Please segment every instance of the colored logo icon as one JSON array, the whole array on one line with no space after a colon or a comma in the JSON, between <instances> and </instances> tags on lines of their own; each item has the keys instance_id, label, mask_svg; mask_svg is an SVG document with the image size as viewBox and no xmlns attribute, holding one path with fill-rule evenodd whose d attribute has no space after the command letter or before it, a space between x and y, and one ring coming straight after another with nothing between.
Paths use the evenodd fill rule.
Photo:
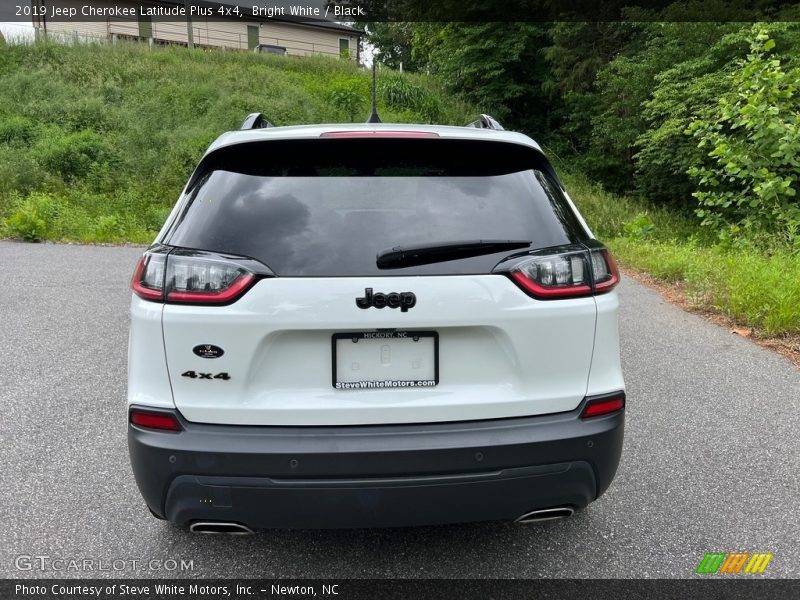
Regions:
<instances>
[{"instance_id":1,"label":"colored logo icon","mask_svg":"<svg viewBox=\"0 0 800 600\"><path fill-rule=\"evenodd\" d=\"M697 574L712 574L716 573L723 574L762 574L773 557L773 553L759 553L739 552L735 553L713 552L711 553L706 553L696 570Z\"/></svg>"}]
</instances>

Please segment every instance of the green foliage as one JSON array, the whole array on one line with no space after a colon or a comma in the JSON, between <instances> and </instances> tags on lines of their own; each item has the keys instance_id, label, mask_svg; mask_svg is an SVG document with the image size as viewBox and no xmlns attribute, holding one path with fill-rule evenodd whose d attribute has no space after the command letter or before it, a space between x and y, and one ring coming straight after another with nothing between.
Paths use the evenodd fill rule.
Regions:
<instances>
[{"instance_id":1,"label":"green foliage","mask_svg":"<svg viewBox=\"0 0 800 600\"><path fill-rule=\"evenodd\" d=\"M86 177L93 170L98 171L107 166L112 166L118 162L114 148L108 139L91 130L84 130L77 133L62 134L60 130L51 129L50 134L42 137L39 143L34 149L34 155L44 167L58 174L67 182Z\"/></svg>"},{"instance_id":2,"label":"green foliage","mask_svg":"<svg viewBox=\"0 0 800 600\"><path fill-rule=\"evenodd\" d=\"M46 237L46 222L35 211L31 206L22 207L9 218L6 222L6 230L9 235L23 240L35 242L40 241Z\"/></svg>"},{"instance_id":3,"label":"green foliage","mask_svg":"<svg viewBox=\"0 0 800 600\"><path fill-rule=\"evenodd\" d=\"M474 119L477 112L486 112L506 121L510 127L542 129L549 116L541 83L546 68L538 53L545 42L547 25L535 23L499 23L495 22L471 23L430 23L373 24L379 33L369 40L378 46L381 58L401 55L412 59L403 64L425 70L438 77L445 89L478 108L469 119L465 119L461 124ZM423 103L431 120L437 119L437 110L429 96ZM388 64L398 64L392 58L386 58Z\"/></svg>"},{"instance_id":4,"label":"green foliage","mask_svg":"<svg viewBox=\"0 0 800 600\"><path fill-rule=\"evenodd\" d=\"M704 162L705 153L683 132L693 120L714 120L719 98L733 93L729 74L737 70L737 61L747 53L751 25L731 19L731 15L758 17L760 8L741 0L687 0L654 9L628 9L627 22L514 24L492 23L404 23L376 24L373 42L385 56L411 56L416 68L428 70L439 77L448 90L497 117L508 127L525 131L611 191L639 194L658 204L667 204L687 214L696 206L694 181L686 171ZM779 21L769 26L788 72L800 64L800 25L796 20L796 8L769 15ZM707 15L719 15L722 22L710 22Z\"/></svg>"},{"instance_id":5,"label":"green foliage","mask_svg":"<svg viewBox=\"0 0 800 600\"><path fill-rule=\"evenodd\" d=\"M329 93L329 99L331 104L343 112L348 120L353 121L364 119L366 103L365 100L368 93L364 80L355 78L337 83Z\"/></svg>"},{"instance_id":6,"label":"green foliage","mask_svg":"<svg viewBox=\"0 0 800 600\"><path fill-rule=\"evenodd\" d=\"M29 144L35 137L37 132L35 123L30 119L18 115L6 116L0 115L0 144L6 144L15 146Z\"/></svg>"},{"instance_id":7,"label":"green foliage","mask_svg":"<svg viewBox=\"0 0 800 600\"><path fill-rule=\"evenodd\" d=\"M25 239L70 240L93 242L150 242L178 197L185 182L209 144L221 133L238 128L246 115L259 110L277 125L365 120L368 114L371 75L352 62L324 57L289 58L243 52L193 51L178 47L150 50L147 45L121 43L115 46L67 46L39 43L28 45L10 45L0 52L0 195L0 234ZM379 113L385 122L437 122L463 124L477 112L455 99L430 77L418 74L396 74L384 68L380 75L387 93L379 96Z\"/></svg>"},{"instance_id":8,"label":"green foliage","mask_svg":"<svg viewBox=\"0 0 800 600\"><path fill-rule=\"evenodd\" d=\"M757 328L761 335L779 335L783 333L800 333L800 255L778 244L768 252L739 244L715 243L715 238L695 220L661 208L649 209L642 200L611 195L582 177L568 176L564 180L574 201L596 234L606 242L622 265L649 274L666 282L681 282L690 300L696 307L720 312L740 323Z\"/></svg>"},{"instance_id":9,"label":"green foliage","mask_svg":"<svg viewBox=\"0 0 800 600\"><path fill-rule=\"evenodd\" d=\"M438 96L428 89L396 74L389 74L381 77L377 87L381 98L386 105L401 111L408 111L416 113L422 117L421 122L436 123L440 121L442 113L442 104Z\"/></svg>"},{"instance_id":10,"label":"green foliage","mask_svg":"<svg viewBox=\"0 0 800 600\"><path fill-rule=\"evenodd\" d=\"M9 236L28 241L38 242L48 238L52 230L53 224L66 209L66 205L62 200L46 194L33 194L18 202L16 208L6 221L4 229Z\"/></svg>"},{"instance_id":11,"label":"green foliage","mask_svg":"<svg viewBox=\"0 0 800 600\"><path fill-rule=\"evenodd\" d=\"M584 175L564 174L562 179L581 212L596 236L603 240L625 237L637 240L637 230L641 230L644 239L661 241L669 243L690 240L703 244L710 244L715 241L714 236L709 232L698 227L696 219L688 215L684 215L663 206L652 206L647 201L634 197L620 196L606 191L599 184L590 182Z\"/></svg>"},{"instance_id":12,"label":"green foliage","mask_svg":"<svg viewBox=\"0 0 800 600\"><path fill-rule=\"evenodd\" d=\"M720 98L716 109L709 118L694 120L686 132L694 137L709 159L699 166L692 167L687 171L697 182L700 188L694 195L701 205L696 211L703 224L723 231L729 237L757 231L778 232L790 230L793 244L800 225L800 205L797 198L798 180L800 173L800 110L798 106L798 87L800 83L800 69L784 70L779 58L770 55L776 44L764 25L753 25L749 55L730 77L731 91Z\"/></svg>"},{"instance_id":13,"label":"green foliage","mask_svg":"<svg viewBox=\"0 0 800 600\"><path fill-rule=\"evenodd\" d=\"M425 95L422 89L418 86L412 84L405 78L397 76L382 77L379 84L379 89L382 97L387 104L395 108L410 109L420 105Z\"/></svg>"},{"instance_id":14,"label":"green foliage","mask_svg":"<svg viewBox=\"0 0 800 600\"><path fill-rule=\"evenodd\" d=\"M644 239L651 235L655 229L655 225L646 213L640 212L631 220L624 224L623 229L626 237L639 240Z\"/></svg>"},{"instance_id":15,"label":"green foliage","mask_svg":"<svg viewBox=\"0 0 800 600\"><path fill-rule=\"evenodd\" d=\"M414 44L414 36L420 25L416 23L400 22L370 22L368 23L356 23L356 26L365 26L367 33L366 41L376 48L378 57L380 63L396 70L402 68L407 71L416 71L425 66L412 55Z\"/></svg>"},{"instance_id":16,"label":"green foliage","mask_svg":"<svg viewBox=\"0 0 800 600\"><path fill-rule=\"evenodd\" d=\"M800 302L800 261L796 255L785 251L769 254L744 249L730 250L723 247L703 247L686 242L682 243L644 242L621 238L609 241L612 250L623 265L645 272L665 281L681 281L685 286L687 294L696 307L718 311L740 323L758 328L761 334L769 336L785 333L800 333L800 313L796 310Z\"/></svg>"}]
</instances>

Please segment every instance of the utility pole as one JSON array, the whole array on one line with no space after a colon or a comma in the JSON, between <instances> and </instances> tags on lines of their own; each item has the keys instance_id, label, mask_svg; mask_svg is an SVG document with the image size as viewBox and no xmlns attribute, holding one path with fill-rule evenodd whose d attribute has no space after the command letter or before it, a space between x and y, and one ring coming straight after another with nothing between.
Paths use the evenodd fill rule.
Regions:
<instances>
[{"instance_id":1,"label":"utility pole","mask_svg":"<svg viewBox=\"0 0 800 600\"><path fill-rule=\"evenodd\" d=\"M191 18L190 13L190 0L184 0L184 4L186 13L187 28L188 42L188 48L192 50L194 46L193 41L193 30Z\"/></svg>"},{"instance_id":2,"label":"utility pole","mask_svg":"<svg viewBox=\"0 0 800 600\"><path fill-rule=\"evenodd\" d=\"M40 16L41 22L43 26L43 32L44 40L47 41L47 18L46 16L47 12L47 8L45 0L41 0L42 15ZM38 5L38 0L37 3Z\"/></svg>"}]
</instances>

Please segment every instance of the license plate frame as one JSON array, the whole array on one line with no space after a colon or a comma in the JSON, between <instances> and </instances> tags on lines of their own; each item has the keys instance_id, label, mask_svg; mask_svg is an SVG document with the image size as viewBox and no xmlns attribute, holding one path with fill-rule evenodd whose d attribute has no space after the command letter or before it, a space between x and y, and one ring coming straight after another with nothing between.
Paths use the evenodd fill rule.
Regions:
<instances>
[{"instance_id":1,"label":"license plate frame","mask_svg":"<svg viewBox=\"0 0 800 600\"><path fill-rule=\"evenodd\" d=\"M396 380L398 385L377 385L378 381L374 386L368 386L364 389L415 389L436 387L439 383L439 335L437 331L431 330L418 331L414 330L381 330L377 331L354 331L333 333L331 337L331 354L332 360L331 364L332 370L331 381L333 389L358 389L357 385L348 385L355 382L337 381L337 341L344 339L351 340L355 338L359 340L365 339L369 340L411 338L433 338L433 359L434 375L433 380L423 380L434 382L428 385L408 385L409 380ZM401 385L401 381L407 383Z\"/></svg>"}]
</instances>

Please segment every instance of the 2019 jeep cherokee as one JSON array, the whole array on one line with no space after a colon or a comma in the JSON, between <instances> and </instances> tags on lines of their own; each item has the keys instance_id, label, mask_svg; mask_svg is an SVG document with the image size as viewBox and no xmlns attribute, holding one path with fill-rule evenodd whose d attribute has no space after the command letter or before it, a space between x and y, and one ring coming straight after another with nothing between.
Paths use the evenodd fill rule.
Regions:
<instances>
[{"instance_id":1,"label":"2019 jeep cherokee","mask_svg":"<svg viewBox=\"0 0 800 600\"><path fill-rule=\"evenodd\" d=\"M248 119L250 129L223 134L206 152L153 245L144 253L133 275L129 356L129 449L136 481L152 514L198 531L243 532L266 527L353 527L418 525L487 520L528 520L564 516L596 499L612 483L622 448L625 397L617 334L617 270L607 250L596 241L537 144L528 137L494 127L456 127L384 124L265 127L260 119Z\"/></svg>"}]
</instances>

